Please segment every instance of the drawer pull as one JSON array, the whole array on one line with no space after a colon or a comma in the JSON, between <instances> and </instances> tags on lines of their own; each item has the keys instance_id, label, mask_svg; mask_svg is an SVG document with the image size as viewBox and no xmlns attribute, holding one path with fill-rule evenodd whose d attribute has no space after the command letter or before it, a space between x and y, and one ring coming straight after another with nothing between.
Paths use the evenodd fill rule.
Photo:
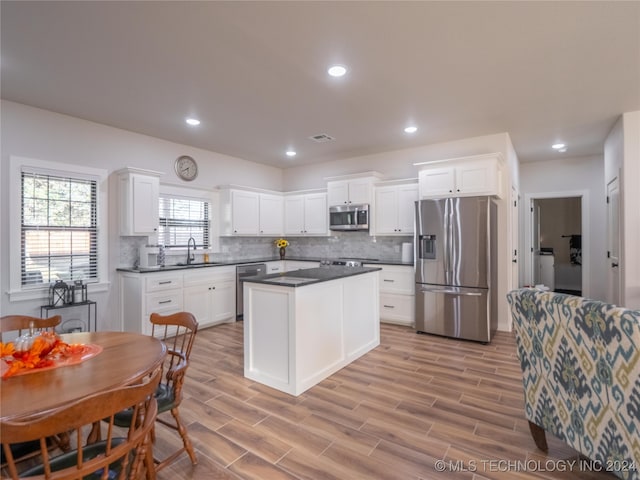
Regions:
<instances>
[{"instance_id":1,"label":"drawer pull","mask_svg":"<svg viewBox=\"0 0 640 480\"><path fill-rule=\"evenodd\" d=\"M163 300L165 301L160 301L157 303L161 304L165 304L172 303L172 300Z\"/></svg>"},{"instance_id":2,"label":"drawer pull","mask_svg":"<svg viewBox=\"0 0 640 480\"><path fill-rule=\"evenodd\" d=\"M395 282L395 280L389 279L383 279L384 282L388 282L393 283Z\"/></svg>"},{"instance_id":3,"label":"drawer pull","mask_svg":"<svg viewBox=\"0 0 640 480\"><path fill-rule=\"evenodd\" d=\"M396 307L392 305L391 305L382 305L386 308L390 308L392 309Z\"/></svg>"},{"instance_id":4,"label":"drawer pull","mask_svg":"<svg viewBox=\"0 0 640 480\"><path fill-rule=\"evenodd\" d=\"M170 284L173 282L170 280L168 281L161 281L160 280L159 285Z\"/></svg>"}]
</instances>

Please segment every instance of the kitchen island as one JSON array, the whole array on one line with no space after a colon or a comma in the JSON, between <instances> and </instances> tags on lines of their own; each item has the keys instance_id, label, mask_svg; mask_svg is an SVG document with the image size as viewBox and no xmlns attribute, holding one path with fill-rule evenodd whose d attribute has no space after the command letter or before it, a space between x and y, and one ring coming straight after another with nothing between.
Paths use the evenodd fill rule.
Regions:
<instances>
[{"instance_id":1,"label":"kitchen island","mask_svg":"<svg viewBox=\"0 0 640 480\"><path fill-rule=\"evenodd\" d=\"M374 348L379 345L379 299L378 268L333 266L329 267L298 270L281 274L244 279L244 375L248 378L289 394L297 396Z\"/></svg>"}]
</instances>

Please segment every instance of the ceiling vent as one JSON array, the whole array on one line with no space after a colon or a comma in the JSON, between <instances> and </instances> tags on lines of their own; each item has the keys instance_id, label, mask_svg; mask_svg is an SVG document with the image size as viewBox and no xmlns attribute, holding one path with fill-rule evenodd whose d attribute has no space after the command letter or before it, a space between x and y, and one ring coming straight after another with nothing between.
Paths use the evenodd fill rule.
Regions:
<instances>
[{"instance_id":1,"label":"ceiling vent","mask_svg":"<svg viewBox=\"0 0 640 480\"><path fill-rule=\"evenodd\" d=\"M319 134L311 136L308 138L318 143L323 143L336 140L335 139L335 138L330 136L326 134Z\"/></svg>"}]
</instances>

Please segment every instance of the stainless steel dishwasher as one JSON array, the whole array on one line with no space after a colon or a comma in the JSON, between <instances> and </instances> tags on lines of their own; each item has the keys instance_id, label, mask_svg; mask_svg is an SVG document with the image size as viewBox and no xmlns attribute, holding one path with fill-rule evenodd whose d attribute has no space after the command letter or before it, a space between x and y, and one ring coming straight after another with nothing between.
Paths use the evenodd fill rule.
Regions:
<instances>
[{"instance_id":1,"label":"stainless steel dishwasher","mask_svg":"<svg viewBox=\"0 0 640 480\"><path fill-rule=\"evenodd\" d=\"M236 297L236 317L243 317L243 285L240 279L252 276L265 275L266 273L266 264L262 263L253 264L239 265L236 268L237 274Z\"/></svg>"}]
</instances>

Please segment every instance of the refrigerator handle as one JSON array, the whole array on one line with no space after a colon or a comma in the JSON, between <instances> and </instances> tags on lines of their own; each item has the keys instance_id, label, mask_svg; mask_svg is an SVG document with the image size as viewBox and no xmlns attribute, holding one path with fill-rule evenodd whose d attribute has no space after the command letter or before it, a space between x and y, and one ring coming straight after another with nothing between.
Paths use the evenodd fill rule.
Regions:
<instances>
[{"instance_id":1,"label":"refrigerator handle","mask_svg":"<svg viewBox=\"0 0 640 480\"><path fill-rule=\"evenodd\" d=\"M450 273L450 241L451 237L449 229L450 225L450 221L449 214L450 204L449 199L445 199L444 217L443 226L444 233L443 244L443 264L445 279L445 283L450 284L451 282Z\"/></svg>"},{"instance_id":2,"label":"refrigerator handle","mask_svg":"<svg viewBox=\"0 0 640 480\"><path fill-rule=\"evenodd\" d=\"M424 287L419 290L422 292L426 292L440 294L446 294L462 296L482 296L482 293L476 292L462 292L455 290L444 289L438 288L424 288Z\"/></svg>"}]
</instances>

